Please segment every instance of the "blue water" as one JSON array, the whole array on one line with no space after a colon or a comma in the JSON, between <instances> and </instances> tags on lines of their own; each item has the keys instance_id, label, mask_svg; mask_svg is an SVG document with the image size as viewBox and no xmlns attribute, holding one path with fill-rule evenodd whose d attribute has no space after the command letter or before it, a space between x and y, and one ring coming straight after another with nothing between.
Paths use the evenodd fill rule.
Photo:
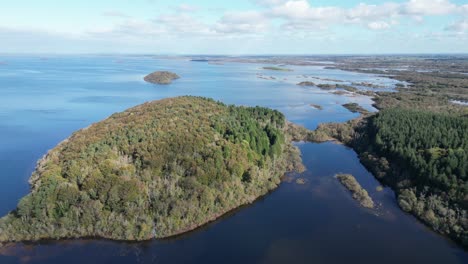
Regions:
<instances>
[{"instance_id":1,"label":"blue water","mask_svg":"<svg viewBox=\"0 0 468 264\"><path fill-rule=\"evenodd\" d=\"M398 208L392 191L387 188L382 192L375 191L378 183L359 162L354 151L334 143L314 144L299 144L307 171L300 175L289 175L278 189L251 205L240 209L200 229L176 238L138 243L127 243L97 240L54 241L10 246L0 249L0 263L130 263L286 263L376 263L467 263L468 255L451 242L432 232ZM312 129L322 122L342 122L358 116L340 106L348 102L356 102L373 111L371 98L362 96L340 96L312 87L300 87L295 84L305 80L321 82L309 76L355 82L371 82L392 88L398 81L368 74L346 72L318 67L288 66L293 72L266 71L261 64L227 63L223 65L213 65L206 62L193 62L187 59L164 59L147 56L64 56L36 57L0 56L0 186L0 214L4 215L15 208L19 199L29 192L27 181L38 159L48 150L77 130L105 118L114 113L147 101L181 95L201 95L240 105L261 105L281 110L290 120ZM380 206L374 211L361 208L333 176L339 172L352 173ZM158 70L170 70L183 77L167 87L145 83L142 79L146 74ZM306 179L306 185L297 185L294 180L299 177ZM310 104L323 105L323 110L314 109ZM276 78L268 80L260 79L259 75Z\"/></svg>"}]
</instances>

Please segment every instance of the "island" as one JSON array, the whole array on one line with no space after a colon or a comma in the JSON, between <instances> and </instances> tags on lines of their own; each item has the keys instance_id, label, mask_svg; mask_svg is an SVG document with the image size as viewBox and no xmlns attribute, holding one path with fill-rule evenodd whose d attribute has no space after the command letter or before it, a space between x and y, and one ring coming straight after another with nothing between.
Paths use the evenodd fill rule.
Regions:
<instances>
[{"instance_id":1,"label":"island","mask_svg":"<svg viewBox=\"0 0 468 264\"><path fill-rule=\"evenodd\" d=\"M366 114L370 112L364 108L363 107L356 103L346 103L348 104L343 104L342 106L350 111L350 112L355 113Z\"/></svg>"},{"instance_id":2,"label":"island","mask_svg":"<svg viewBox=\"0 0 468 264\"><path fill-rule=\"evenodd\" d=\"M189 61L196 62L209 62L209 60L207 59L192 59Z\"/></svg>"},{"instance_id":3,"label":"island","mask_svg":"<svg viewBox=\"0 0 468 264\"><path fill-rule=\"evenodd\" d=\"M369 196L367 191L363 188L361 186L357 181L354 176L353 176L349 174L339 174L335 177L352 193L352 197L360 203L360 205L366 208L372 208L374 207L374 203L371 197Z\"/></svg>"},{"instance_id":4,"label":"island","mask_svg":"<svg viewBox=\"0 0 468 264\"><path fill-rule=\"evenodd\" d=\"M313 82L309 81L304 81L299 83L296 85L303 86L315 86L317 85Z\"/></svg>"},{"instance_id":5,"label":"island","mask_svg":"<svg viewBox=\"0 0 468 264\"><path fill-rule=\"evenodd\" d=\"M321 105L315 104L310 104L311 107L318 110L323 110L323 107Z\"/></svg>"},{"instance_id":6,"label":"island","mask_svg":"<svg viewBox=\"0 0 468 264\"><path fill-rule=\"evenodd\" d=\"M317 87L323 90L330 90L341 89L345 90L349 92L357 92L358 90L358 89L354 87L349 85L339 84L318 84Z\"/></svg>"},{"instance_id":7,"label":"island","mask_svg":"<svg viewBox=\"0 0 468 264\"><path fill-rule=\"evenodd\" d=\"M323 90L332 90L337 89L337 88L336 84L318 84L317 87Z\"/></svg>"},{"instance_id":8,"label":"island","mask_svg":"<svg viewBox=\"0 0 468 264\"><path fill-rule=\"evenodd\" d=\"M386 88L385 86L372 83L366 82L353 82L352 85L361 86L365 87L378 89L379 88ZM396 84L400 86L400 87L404 87L404 85L402 84Z\"/></svg>"},{"instance_id":9,"label":"island","mask_svg":"<svg viewBox=\"0 0 468 264\"><path fill-rule=\"evenodd\" d=\"M248 204L277 187L286 172L304 170L299 151L291 142L291 136L287 133L288 125L282 113L262 107L246 107L227 105L207 98L184 96L146 103L113 115L106 119L74 133L67 139L48 152L39 162L30 179L31 193L20 200L17 209L0 219L0 242L31 241L46 239L82 238L88 237L130 241L169 237L189 231L207 223L242 205Z\"/></svg>"},{"instance_id":10,"label":"island","mask_svg":"<svg viewBox=\"0 0 468 264\"><path fill-rule=\"evenodd\" d=\"M158 72L154 72L144 77L144 80L147 82L155 84L170 84L173 80L178 79L181 77L176 74L171 72L165 71L156 71Z\"/></svg>"},{"instance_id":11,"label":"island","mask_svg":"<svg viewBox=\"0 0 468 264\"><path fill-rule=\"evenodd\" d=\"M282 71L285 71L290 72L294 70L291 69L278 67L270 66L268 67L263 67L264 70Z\"/></svg>"}]
</instances>

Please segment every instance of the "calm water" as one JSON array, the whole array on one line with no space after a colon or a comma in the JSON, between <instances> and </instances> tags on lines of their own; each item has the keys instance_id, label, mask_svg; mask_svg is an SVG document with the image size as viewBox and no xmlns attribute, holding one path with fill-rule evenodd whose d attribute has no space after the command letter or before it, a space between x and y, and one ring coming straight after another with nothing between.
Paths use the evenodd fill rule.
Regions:
<instances>
[{"instance_id":1,"label":"calm water","mask_svg":"<svg viewBox=\"0 0 468 264\"><path fill-rule=\"evenodd\" d=\"M77 240L14 245L0 249L0 263L134 263L286 263L376 263L468 263L468 254L449 241L433 233L397 207L393 192L387 188L382 192L375 191L378 183L359 162L355 153L344 146L331 143L317 144L299 144L307 171L300 175L289 175L279 188L260 200L200 229L176 238L138 243L128 243L94 240ZM295 72L280 72L260 70L264 65L231 63L223 65L212 65L205 62L192 62L181 59L166 60L149 57L110 56L90 57L22 57L0 56L0 186L0 214L4 215L16 207L17 201L29 191L27 181L38 159L49 149L78 129L103 119L111 114L150 100L187 94L211 97L229 103L267 106L280 110L291 120L312 129L322 122L342 122L358 116L345 110L340 104L355 101L372 111L372 101L366 97L340 96L316 89L297 86L298 82L308 80L318 83L331 82L314 78L343 80L345 84L355 82L372 82L391 89L397 81L371 75L324 69L319 67L291 67ZM339 172L352 173L380 206L373 211L361 208L333 176ZM183 77L169 86L155 86L142 81L143 75L156 70L171 70ZM294 180L300 177L306 179L306 185L297 185ZM325 110L315 110L310 104L321 104Z\"/></svg>"}]
</instances>

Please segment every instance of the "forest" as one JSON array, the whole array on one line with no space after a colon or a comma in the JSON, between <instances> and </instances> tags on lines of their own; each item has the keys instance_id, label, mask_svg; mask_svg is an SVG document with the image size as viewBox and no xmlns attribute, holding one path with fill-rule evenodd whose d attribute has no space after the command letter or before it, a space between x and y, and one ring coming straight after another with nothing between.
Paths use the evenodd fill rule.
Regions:
<instances>
[{"instance_id":1,"label":"forest","mask_svg":"<svg viewBox=\"0 0 468 264\"><path fill-rule=\"evenodd\" d=\"M465 74L467 65L465 60L445 60L418 58L411 60L409 70L393 69L408 64L407 58L392 57L384 58L364 58L338 58L338 69L388 75L392 78L406 83L397 85L396 92L377 92L373 93L375 107L381 111L377 114L365 113L360 117L345 123L320 124L316 131L311 132L297 131L295 137L311 141L323 141L334 139L342 142L353 148L359 155L361 162L382 182L392 187L396 194L401 208L414 215L434 230L442 234L446 234L468 249L468 185L467 181L468 161L468 107L454 104L453 100L467 101L468 79Z\"/></svg>"},{"instance_id":2,"label":"forest","mask_svg":"<svg viewBox=\"0 0 468 264\"><path fill-rule=\"evenodd\" d=\"M404 210L412 213L434 229L442 233L447 234L464 245L468 247L468 222L467 218L468 200L468 119L450 114L436 113L418 110L407 110L399 108L389 108L369 117L357 126L350 144L355 148L360 155L362 162L371 169L376 177L396 190L400 207Z\"/></svg>"},{"instance_id":3,"label":"forest","mask_svg":"<svg viewBox=\"0 0 468 264\"><path fill-rule=\"evenodd\" d=\"M99 237L120 240L144 240L171 236L194 229L241 205L252 202L277 186L286 171L303 169L298 149L294 147L285 131L286 119L280 112L261 107L243 107L229 106L210 99L186 96L146 103L110 117L79 131L47 153L38 163L37 167L30 179L31 193L19 201L17 209L0 219L0 242L87 237Z\"/></svg>"},{"instance_id":4,"label":"forest","mask_svg":"<svg viewBox=\"0 0 468 264\"><path fill-rule=\"evenodd\" d=\"M430 111L405 109L400 107L384 109L376 114L368 114L344 123L333 123L321 124L316 131L309 131L294 127L291 133L296 139L317 142L332 140L337 140L351 147L357 152L362 163L383 183L392 187L397 195L398 202L401 208L417 217L433 229L452 238L461 243L464 247L468 247L468 132L468 118L450 113L437 113Z\"/></svg>"}]
</instances>

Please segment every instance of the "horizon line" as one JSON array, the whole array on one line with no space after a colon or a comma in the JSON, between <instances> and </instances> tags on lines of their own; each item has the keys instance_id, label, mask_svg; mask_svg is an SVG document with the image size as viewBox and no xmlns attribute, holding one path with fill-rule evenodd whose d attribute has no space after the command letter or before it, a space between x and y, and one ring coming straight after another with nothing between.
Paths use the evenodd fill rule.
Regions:
<instances>
[{"instance_id":1,"label":"horizon line","mask_svg":"<svg viewBox=\"0 0 468 264\"><path fill-rule=\"evenodd\" d=\"M419 56L442 55L468 55L468 52L427 52L417 53L405 52L397 53L399 52L379 53L303 53L305 54L297 53L247 53L243 54L215 53L150 53L144 52L140 53L126 52L121 53L117 52L103 53L105 52L67 52L61 53L33 52L0 52L0 56L23 55L42 56L40 55L55 56L78 55L110 56L115 55L119 55L126 56L124 55L139 56L212 56L236 57L251 56L396 56L407 55Z\"/></svg>"}]
</instances>

